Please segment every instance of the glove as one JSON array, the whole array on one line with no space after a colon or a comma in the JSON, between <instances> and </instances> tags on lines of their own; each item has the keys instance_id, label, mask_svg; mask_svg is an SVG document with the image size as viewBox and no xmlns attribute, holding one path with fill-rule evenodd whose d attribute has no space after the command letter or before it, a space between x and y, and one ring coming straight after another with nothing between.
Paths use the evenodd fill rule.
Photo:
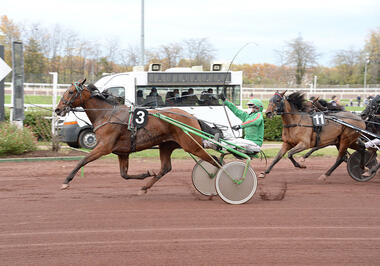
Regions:
<instances>
[{"instance_id":1,"label":"glove","mask_svg":"<svg viewBox=\"0 0 380 266\"><path fill-rule=\"evenodd\" d=\"M242 127L240 125L236 125L231 128L234 130L238 130Z\"/></svg>"},{"instance_id":2,"label":"glove","mask_svg":"<svg viewBox=\"0 0 380 266\"><path fill-rule=\"evenodd\" d=\"M226 99L223 93L219 95L219 99L220 99L224 102Z\"/></svg>"}]
</instances>

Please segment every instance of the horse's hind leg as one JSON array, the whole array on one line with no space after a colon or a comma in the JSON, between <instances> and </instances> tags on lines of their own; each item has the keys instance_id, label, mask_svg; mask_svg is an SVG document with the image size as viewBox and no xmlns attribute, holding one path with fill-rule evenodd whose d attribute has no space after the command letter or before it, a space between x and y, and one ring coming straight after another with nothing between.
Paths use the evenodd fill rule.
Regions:
<instances>
[{"instance_id":1,"label":"horse's hind leg","mask_svg":"<svg viewBox=\"0 0 380 266\"><path fill-rule=\"evenodd\" d=\"M344 161L345 161L348 145L346 143L342 143L342 140L339 145L339 150L338 156L335 163L334 164L325 174L321 175L318 179L324 181L326 181L327 177L330 176L333 171ZM364 159L364 153L363 155L363 161Z\"/></svg>"},{"instance_id":2,"label":"horse's hind leg","mask_svg":"<svg viewBox=\"0 0 380 266\"><path fill-rule=\"evenodd\" d=\"M326 147L330 145L331 144L329 144L322 146L314 147L308 152L303 156L301 157L300 162L305 162L306 159L313 153L318 150ZM336 145L337 147L337 149L339 149L338 145Z\"/></svg>"},{"instance_id":3,"label":"horse's hind leg","mask_svg":"<svg viewBox=\"0 0 380 266\"><path fill-rule=\"evenodd\" d=\"M360 139L358 139L357 142L354 143L349 146L349 148L351 148L359 152L360 156L360 167L363 171L364 170L365 164L365 143Z\"/></svg>"},{"instance_id":4,"label":"horse's hind leg","mask_svg":"<svg viewBox=\"0 0 380 266\"><path fill-rule=\"evenodd\" d=\"M175 142L167 142L159 144L160 154L161 168L158 174L153 175L153 178L147 182L147 184L140 189L145 193L163 176L169 172L170 172L172 168L171 163L171 155L172 153L175 149L181 147Z\"/></svg>"},{"instance_id":5,"label":"horse's hind leg","mask_svg":"<svg viewBox=\"0 0 380 266\"><path fill-rule=\"evenodd\" d=\"M315 147L313 148L303 156L301 157L300 162L305 162L305 161L311 154L317 150L321 149L322 148L324 147Z\"/></svg>"},{"instance_id":6,"label":"horse's hind leg","mask_svg":"<svg viewBox=\"0 0 380 266\"><path fill-rule=\"evenodd\" d=\"M125 154L127 155L118 155L119 162L120 172L121 177L128 180L129 179L143 179L149 177L154 175L152 174L148 171L145 173L140 174L136 175L128 175L129 161L129 154Z\"/></svg>"},{"instance_id":7,"label":"horse's hind leg","mask_svg":"<svg viewBox=\"0 0 380 266\"><path fill-rule=\"evenodd\" d=\"M325 174L321 175L318 179L322 181L326 181L327 177L330 176L333 171L344 161L347 150L347 147L342 148L342 146L339 150L338 156L335 163L334 164Z\"/></svg>"}]
</instances>

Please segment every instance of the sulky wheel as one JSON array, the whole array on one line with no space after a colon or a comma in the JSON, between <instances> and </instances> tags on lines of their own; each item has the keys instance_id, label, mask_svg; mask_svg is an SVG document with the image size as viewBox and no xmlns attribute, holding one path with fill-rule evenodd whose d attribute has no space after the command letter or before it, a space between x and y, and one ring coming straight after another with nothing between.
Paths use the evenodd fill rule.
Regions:
<instances>
[{"instance_id":1,"label":"sulky wheel","mask_svg":"<svg viewBox=\"0 0 380 266\"><path fill-rule=\"evenodd\" d=\"M216 180L216 189L219 196L226 202L232 204L241 204L246 202L251 199L255 192L257 187L257 178L255 173L251 167L248 167L245 179L242 179L244 171L246 164L243 162L231 162L222 166L217 175ZM240 181L241 183L239 184L235 181Z\"/></svg>"},{"instance_id":2,"label":"sulky wheel","mask_svg":"<svg viewBox=\"0 0 380 266\"><path fill-rule=\"evenodd\" d=\"M205 161L201 160L199 160L194 167L192 173L192 180L193 184L197 191L204 195L208 196L217 195L215 187L215 183L216 175L219 169L211 164Z\"/></svg>"},{"instance_id":3,"label":"sulky wheel","mask_svg":"<svg viewBox=\"0 0 380 266\"><path fill-rule=\"evenodd\" d=\"M347 162L347 169L350 176L355 180L361 182L365 182L370 180L377 174L375 173L367 177L363 176L362 175L362 170L360 167L360 156L359 152L355 151L349 158ZM366 150L365 153L365 166L371 169L377 162L376 158L376 154Z\"/></svg>"}]
</instances>

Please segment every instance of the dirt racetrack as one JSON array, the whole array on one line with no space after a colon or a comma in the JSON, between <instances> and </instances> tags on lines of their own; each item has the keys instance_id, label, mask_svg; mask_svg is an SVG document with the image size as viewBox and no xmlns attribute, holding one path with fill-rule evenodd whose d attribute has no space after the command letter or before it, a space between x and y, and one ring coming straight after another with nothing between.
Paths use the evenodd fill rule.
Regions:
<instances>
[{"instance_id":1,"label":"dirt racetrack","mask_svg":"<svg viewBox=\"0 0 380 266\"><path fill-rule=\"evenodd\" d=\"M302 265L378 265L380 261L380 180L379 176L366 183L358 183L348 176L345 165L340 166L330 178L327 184L317 181L318 176L332 164L334 158L312 158L307 163L308 169L295 169L288 160L282 160L267 177L265 186L275 188L278 182L286 181L288 189L285 199L281 201L263 201L257 194L248 203L236 206L227 204L217 197L210 200L196 192L191 183L192 160L174 160L172 171L153 187L147 195L137 196L138 189L147 181L127 181L120 178L117 160L98 160L85 167L84 177L76 176L69 190L63 191L59 190L61 183L77 162L69 161L9 162L0 164L0 265L253 265L273 264ZM130 165L130 173L159 168L159 160L132 159ZM256 159L252 164L257 174L266 166Z\"/></svg>"}]
</instances>

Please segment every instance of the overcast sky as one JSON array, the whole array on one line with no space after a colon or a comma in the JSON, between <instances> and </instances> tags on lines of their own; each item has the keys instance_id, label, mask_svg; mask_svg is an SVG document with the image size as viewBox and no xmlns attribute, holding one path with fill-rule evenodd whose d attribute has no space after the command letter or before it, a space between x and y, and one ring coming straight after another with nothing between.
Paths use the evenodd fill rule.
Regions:
<instances>
[{"instance_id":1,"label":"overcast sky","mask_svg":"<svg viewBox=\"0 0 380 266\"><path fill-rule=\"evenodd\" d=\"M274 49L280 50L287 42L301 35L307 41L313 44L321 55L319 62L324 65L328 65L334 53L340 49L362 49L370 31L380 27L380 0L319 0L315 1L305 0L187 0L145 0L145 48L152 48L190 38L207 38L216 50L216 59L229 62L241 47L250 42L254 42L243 49L236 57L235 63L279 63ZM104 40L105 39L118 39L122 47L140 46L141 22L141 0L6 0L2 0L0 6L0 15L5 15L17 23L39 23L46 28L57 24L76 32L83 38Z\"/></svg>"}]
</instances>

